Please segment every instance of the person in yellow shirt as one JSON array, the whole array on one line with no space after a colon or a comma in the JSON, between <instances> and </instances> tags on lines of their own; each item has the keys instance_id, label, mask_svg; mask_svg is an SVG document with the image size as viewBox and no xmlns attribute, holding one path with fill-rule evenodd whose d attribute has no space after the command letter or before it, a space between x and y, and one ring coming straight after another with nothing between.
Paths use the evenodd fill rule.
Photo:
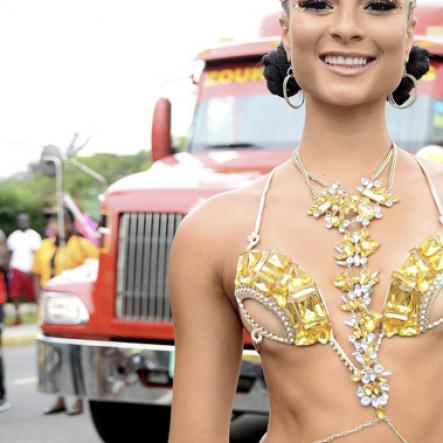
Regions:
<instances>
[{"instance_id":1,"label":"person in yellow shirt","mask_svg":"<svg viewBox=\"0 0 443 443\"><path fill-rule=\"evenodd\" d=\"M49 237L43 240L38 249L34 252L32 271L34 276L34 285L37 297L41 287L45 285L50 279L60 274L62 271L80 266L88 258L98 258L99 253L98 248L86 239L75 233L74 222L74 217L70 211L66 210L64 212L65 238L65 246L61 247L58 233L59 229L57 213L50 213L47 226ZM45 415L67 411L67 415L75 415L80 414L83 410L82 398L77 398L71 408L67 409L65 403L65 398L59 395L52 406L44 411Z\"/></svg>"}]
</instances>

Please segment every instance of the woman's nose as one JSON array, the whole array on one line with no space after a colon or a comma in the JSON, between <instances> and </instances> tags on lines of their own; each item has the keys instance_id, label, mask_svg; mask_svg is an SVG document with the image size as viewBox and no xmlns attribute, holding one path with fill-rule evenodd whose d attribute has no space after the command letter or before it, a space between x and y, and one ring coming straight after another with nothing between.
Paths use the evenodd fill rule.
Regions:
<instances>
[{"instance_id":1,"label":"woman's nose","mask_svg":"<svg viewBox=\"0 0 443 443\"><path fill-rule=\"evenodd\" d=\"M355 5L351 5L352 2L347 2L347 5L341 5L337 10L334 15L332 24L330 28L330 33L334 39L339 40L346 43L351 41L364 39L364 32L358 17L358 12L355 7Z\"/></svg>"}]
</instances>

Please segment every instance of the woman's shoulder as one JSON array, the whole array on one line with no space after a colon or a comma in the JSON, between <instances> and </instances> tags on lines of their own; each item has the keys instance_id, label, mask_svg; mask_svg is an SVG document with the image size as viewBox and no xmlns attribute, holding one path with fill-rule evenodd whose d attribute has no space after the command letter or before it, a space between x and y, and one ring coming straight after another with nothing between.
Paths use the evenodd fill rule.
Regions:
<instances>
[{"instance_id":1,"label":"woman's shoulder","mask_svg":"<svg viewBox=\"0 0 443 443\"><path fill-rule=\"evenodd\" d=\"M187 214L182 222L181 226L190 229L194 227L200 228L221 230L226 229L230 230L235 226L244 222L254 222L265 180L264 177L251 184L237 189L223 192L213 196L200 203Z\"/></svg>"},{"instance_id":2,"label":"woman's shoulder","mask_svg":"<svg viewBox=\"0 0 443 443\"><path fill-rule=\"evenodd\" d=\"M227 245L233 246L237 243L245 245L247 241L247 235L253 230L258 209L261 195L266 178L264 176L248 186L214 195L195 207L185 216L176 233L175 243L193 244L193 248L199 246L209 255L218 253L221 249L225 250Z\"/></svg>"}]
</instances>

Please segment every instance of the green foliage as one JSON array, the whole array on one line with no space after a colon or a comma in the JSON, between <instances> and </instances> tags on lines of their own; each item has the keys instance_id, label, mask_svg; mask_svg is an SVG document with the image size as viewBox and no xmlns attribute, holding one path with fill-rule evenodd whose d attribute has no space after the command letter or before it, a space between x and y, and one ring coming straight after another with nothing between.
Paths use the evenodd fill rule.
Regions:
<instances>
[{"instance_id":1,"label":"green foliage","mask_svg":"<svg viewBox=\"0 0 443 443\"><path fill-rule=\"evenodd\" d=\"M27 173L18 174L8 179L0 180L0 228L8 234L16 228L16 218L19 213L24 212L30 215L32 227L43 234L46 221L42 213L42 208L55 206L55 178L43 176L38 164L31 164ZM119 155L102 153L87 157L79 157L77 160L105 177L109 184L127 175L149 169L150 163L150 157L147 151L141 151L133 155ZM101 184L97 181L71 165L67 164L64 168L64 191L70 194L73 199L79 204L82 210L90 213L94 218L99 219L99 206L98 197L102 190Z\"/></svg>"}]
</instances>

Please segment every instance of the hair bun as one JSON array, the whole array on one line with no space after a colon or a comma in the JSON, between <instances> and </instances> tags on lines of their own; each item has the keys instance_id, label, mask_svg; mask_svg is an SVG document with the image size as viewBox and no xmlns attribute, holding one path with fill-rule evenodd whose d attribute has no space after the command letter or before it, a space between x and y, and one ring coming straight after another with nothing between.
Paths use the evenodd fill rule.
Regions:
<instances>
[{"instance_id":1,"label":"hair bun","mask_svg":"<svg viewBox=\"0 0 443 443\"><path fill-rule=\"evenodd\" d=\"M406 72L418 80L422 78L429 70L430 66L430 55L428 50L419 46L415 45L411 49L408 62L406 65ZM398 87L393 93L394 100L399 105L401 105L407 101L410 97L410 93L414 86L412 81L405 76Z\"/></svg>"},{"instance_id":2,"label":"hair bun","mask_svg":"<svg viewBox=\"0 0 443 443\"><path fill-rule=\"evenodd\" d=\"M283 89L283 82L287 74L288 69L290 68L290 64L287 58L283 43L280 43L278 47L270 52L262 58L262 63L264 67L264 76L266 80L268 89L273 94L284 98ZM288 96L292 96L298 93L300 89L293 76L288 83L287 90L288 92Z\"/></svg>"}]
</instances>

